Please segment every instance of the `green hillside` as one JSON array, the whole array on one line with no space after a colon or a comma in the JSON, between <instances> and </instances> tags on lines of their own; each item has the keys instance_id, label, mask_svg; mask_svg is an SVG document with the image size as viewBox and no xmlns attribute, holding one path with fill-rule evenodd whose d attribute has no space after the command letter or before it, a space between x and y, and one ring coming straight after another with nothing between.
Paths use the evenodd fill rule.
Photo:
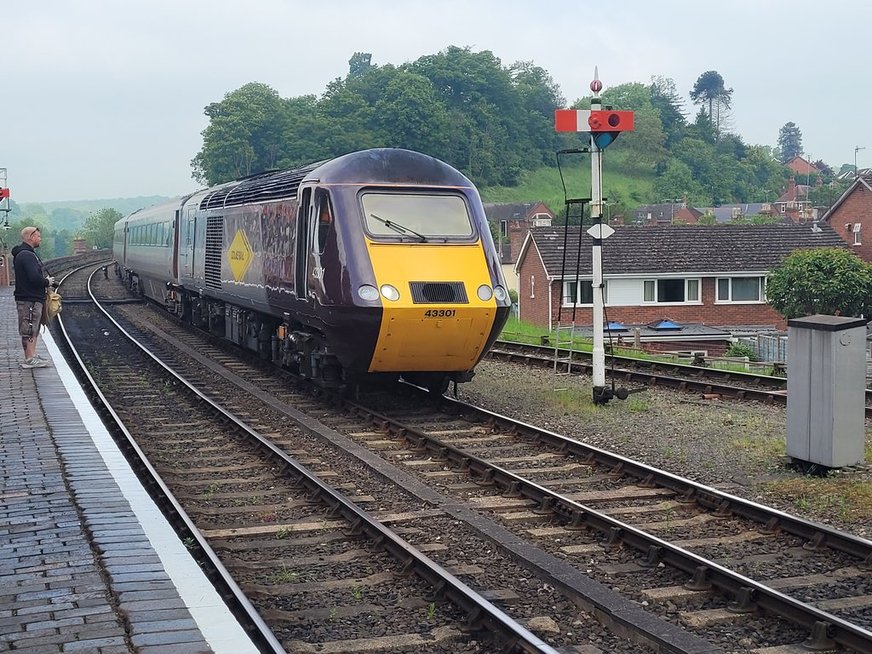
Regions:
<instances>
[{"instance_id":1,"label":"green hillside","mask_svg":"<svg viewBox=\"0 0 872 654\"><path fill-rule=\"evenodd\" d=\"M505 203L515 203L543 201L560 217L564 214L565 198L589 198L591 194L591 174L589 157L576 155L561 160L563 180L557 168L545 167L523 174L517 186L511 187L492 186L479 189L484 202ZM618 154L611 160L607 150L604 154L604 167L602 179L603 194L606 204L603 214L607 217L623 214L642 204L659 202L661 198L655 197L653 172L648 175L628 175L623 168ZM564 193L564 182L566 186L566 197Z\"/></svg>"}]
</instances>

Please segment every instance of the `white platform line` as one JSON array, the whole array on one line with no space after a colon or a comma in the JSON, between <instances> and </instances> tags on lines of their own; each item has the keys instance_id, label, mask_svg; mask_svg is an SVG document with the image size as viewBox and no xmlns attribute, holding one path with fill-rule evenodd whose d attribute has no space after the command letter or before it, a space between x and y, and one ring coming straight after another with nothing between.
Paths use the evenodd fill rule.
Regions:
<instances>
[{"instance_id":1,"label":"white platform line","mask_svg":"<svg viewBox=\"0 0 872 654\"><path fill-rule=\"evenodd\" d=\"M197 564L179 540L176 534L145 490L103 424L47 329L42 336L56 370L96 447L155 550L164 567L205 638L216 654L258 653L258 651Z\"/></svg>"}]
</instances>

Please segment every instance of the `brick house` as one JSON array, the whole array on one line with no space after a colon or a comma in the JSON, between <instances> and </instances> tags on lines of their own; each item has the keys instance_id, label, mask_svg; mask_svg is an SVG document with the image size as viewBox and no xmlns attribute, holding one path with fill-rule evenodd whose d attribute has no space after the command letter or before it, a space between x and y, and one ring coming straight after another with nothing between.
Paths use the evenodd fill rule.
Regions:
<instances>
[{"instance_id":1,"label":"brick house","mask_svg":"<svg viewBox=\"0 0 872 654\"><path fill-rule=\"evenodd\" d=\"M498 238L495 239L503 272L507 285L511 289L518 290L518 282L514 267L518 254L530 228L535 227L550 227L555 216L554 212L543 202L531 203L484 203L485 212L489 223L495 227L494 231Z\"/></svg>"},{"instance_id":2,"label":"brick house","mask_svg":"<svg viewBox=\"0 0 872 654\"><path fill-rule=\"evenodd\" d=\"M792 222L809 222L812 218L812 208L811 203L808 197L809 185L796 184L795 178L791 176L788 181L787 189L782 194L779 198L772 203L772 211L773 215L789 218Z\"/></svg>"},{"instance_id":3,"label":"brick house","mask_svg":"<svg viewBox=\"0 0 872 654\"><path fill-rule=\"evenodd\" d=\"M809 224L616 227L615 233L605 240L602 253L607 321L625 324L656 324L665 319L676 323L718 327L735 331L769 331L786 329L786 322L765 300L766 275L794 250L821 247L847 247L837 233L827 225L812 228ZM570 322L574 304L576 325L592 325L591 238L586 232L581 232L581 250L579 254L579 228L571 227L564 237L564 227L532 229L523 245L516 266L519 282L519 307L521 320L552 329L558 321Z\"/></svg>"},{"instance_id":4,"label":"brick house","mask_svg":"<svg viewBox=\"0 0 872 654\"><path fill-rule=\"evenodd\" d=\"M816 174L820 172L816 166L801 156L797 155L787 162L784 165L791 170L796 175L803 176L807 176L811 174Z\"/></svg>"},{"instance_id":5,"label":"brick house","mask_svg":"<svg viewBox=\"0 0 872 654\"><path fill-rule=\"evenodd\" d=\"M828 223L832 228L855 253L866 262L872 262L872 175L857 177L823 217L823 222Z\"/></svg>"}]
</instances>

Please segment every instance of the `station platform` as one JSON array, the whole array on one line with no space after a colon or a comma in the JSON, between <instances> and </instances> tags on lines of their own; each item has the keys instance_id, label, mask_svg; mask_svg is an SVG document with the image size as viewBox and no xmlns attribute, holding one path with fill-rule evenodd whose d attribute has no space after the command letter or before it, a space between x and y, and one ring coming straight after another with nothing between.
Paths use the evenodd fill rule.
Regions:
<instances>
[{"instance_id":1,"label":"station platform","mask_svg":"<svg viewBox=\"0 0 872 654\"><path fill-rule=\"evenodd\" d=\"M11 287L0 287L0 582L0 652L81 652L105 654L136 653L143 654L244 653L257 651L137 479L91 405L47 330L40 334L37 352L52 363L48 368L20 369L24 357L17 328L17 314Z\"/></svg>"}]
</instances>

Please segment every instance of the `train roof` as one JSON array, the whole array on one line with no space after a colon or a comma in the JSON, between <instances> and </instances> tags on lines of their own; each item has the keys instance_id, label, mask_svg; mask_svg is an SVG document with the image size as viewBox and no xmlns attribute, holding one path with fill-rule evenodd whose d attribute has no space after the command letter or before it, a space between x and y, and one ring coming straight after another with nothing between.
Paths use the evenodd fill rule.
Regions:
<instances>
[{"instance_id":1,"label":"train roof","mask_svg":"<svg viewBox=\"0 0 872 654\"><path fill-rule=\"evenodd\" d=\"M356 183L363 184L372 183L428 185L458 187L473 187L472 182L453 167L431 156L409 150L389 148L380 148L351 153L326 162L307 176L323 183Z\"/></svg>"},{"instance_id":2,"label":"train roof","mask_svg":"<svg viewBox=\"0 0 872 654\"><path fill-rule=\"evenodd\" d=\"M241 180L209 189L199 202L199 208L203 210L283 199L296 198L300 184L304 181L317 181L324 184L339 183L425 184L437 186L472 187L472 183L461 173L446 163L427 155L405 149L381 148L354 152L330 160L320 161L289 170L264 172Z\"/></svg>"}]
</instances>

